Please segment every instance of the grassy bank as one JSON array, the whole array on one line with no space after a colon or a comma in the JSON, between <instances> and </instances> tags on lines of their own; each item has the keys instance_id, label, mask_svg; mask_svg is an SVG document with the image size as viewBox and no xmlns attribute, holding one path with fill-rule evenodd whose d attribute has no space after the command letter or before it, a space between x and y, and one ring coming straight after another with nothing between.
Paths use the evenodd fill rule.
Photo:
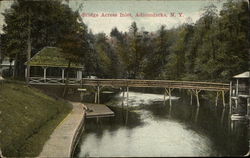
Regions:
<instances>
[{"instance_id":1,"label":"grassy bank","mask_svg":"<svg viewBox=\"0 0 250 158\"><path fill-rule=\"evenodd\" d=\"M4 156L9 156L13 157L20 156L37 156L40 152L45 142L53 131L56 126L62 121L71 110L71 105L62 100L54 99L46 95L40 91L34 88L30 87L23 83L17 82L12 82L8 81L3 84L0 88L0 147L2 151Z\"/></svg>"}]
</instances>

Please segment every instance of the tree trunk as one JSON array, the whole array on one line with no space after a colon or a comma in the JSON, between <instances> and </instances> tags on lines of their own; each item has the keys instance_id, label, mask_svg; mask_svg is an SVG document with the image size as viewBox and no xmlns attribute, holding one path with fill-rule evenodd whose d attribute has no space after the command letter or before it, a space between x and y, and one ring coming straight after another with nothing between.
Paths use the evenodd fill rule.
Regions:
<instances>
[{"instance_id":1,"label":"tree trunk","mask_svg":"<svg viewBox=\"0 0 250 158\"><path fill-rule=\"evenodd\" d=\"M65 98L68 92L68 88L69 76L69 71L71 63L71 60L70 62L69 60L68 65L66 72L66 79L64 88L63 93L63 98Z\"/></svg>"},{"instance_id":2,"label":"tree trunk","mask_svg":"<svg viewBox=\"0 0 250 158\"><path fill-rule=\"evenodd\" d=\"M29 61L31 57L31 27L30 12L30 8L29 11L29 15L28 28L28 32L27 47L27 61ZM30 76L30 66L31 65L27 64L27 76L26 81L28 84L28 80Z\"/></svg>"},{"instance_id":3,"label":"tree trunk","mask_svg":"<svg viewBox=\"0 0 250 158\"><path fill-rule=\"evenodd\" d=\"M13 59L9 59L9 77L13 77L14 74L11 75L12 65L11 66Z\"/></svg>"}]
</instances>

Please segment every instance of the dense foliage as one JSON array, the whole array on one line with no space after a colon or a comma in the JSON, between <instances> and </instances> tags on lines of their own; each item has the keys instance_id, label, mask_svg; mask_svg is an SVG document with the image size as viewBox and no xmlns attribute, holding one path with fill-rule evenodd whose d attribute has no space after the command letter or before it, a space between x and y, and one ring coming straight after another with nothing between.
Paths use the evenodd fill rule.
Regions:
<instances>
[{"instance_id":1,"label":"dense foliage","mask_svg":"<svg viewBox=\"0 0 250 158\"><path fill-rule=\"evenodd\" d=\"M88 42L86 38L87 28L80 19L78 11L73 11L68 5L63 3L59 1L54 1L46 0L42 1L16 0L12 5L10 9L8 9L3 13L5 20L6 25L3 26L3 31L1 48L4 55L9 57L11 60L15 60L16 62L14 70L14 77L24 77L24 64L28 59L28 51L29 43L31 46L31 56L32 56L46 46L53 46L62 48L65 58L69 60L69 66L71 61L78 62L82 62L84 57L84 52L86 52L88 48Z\"/></svg>"},{"instance_id":2,"label":"dense foliage","mask_svg":"<svg viewBox=\"0 0 250 158\"><path fill-rule=\"evenodd\" d=\"M32 50L33 54L45 46L58 46L64 50L66 57L72 61L77 61L85 64L85 75L94 75L100 78L127 78L150 79L202 80L217 81L227 81L234 75L249 70L248 64L249 40L249 12L247 2L230 0L224 3L222 10L218 12L216 6L212 5L203 8L203 13L199 20L194 23L190 22L185 23L176 28L168 29L163 26L155 32L150 32L138 29L136 22L133 22L127 32L121 32L117 28L113 28L109 36L103 33L95 34L87 32L87 28L80 19L77 11L73 12L68 6L57 1L50 1L31 3L25 3L19 0L11 8L4 13L6 24L4 28L3 40L5 55L17 61L22 67L27 46L27 34L28 18L31 18L31 30ZM28 14L24 11L26 7L30 7L30 13ZM46 13L43 11L46 7Z\"/></svg>"}]
</instances>

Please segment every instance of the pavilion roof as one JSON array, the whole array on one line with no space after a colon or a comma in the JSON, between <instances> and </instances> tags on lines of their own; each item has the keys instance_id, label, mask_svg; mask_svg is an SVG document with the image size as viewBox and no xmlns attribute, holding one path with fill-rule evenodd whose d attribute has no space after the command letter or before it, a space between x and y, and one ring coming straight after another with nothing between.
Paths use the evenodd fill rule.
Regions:
<instances>
[{"instance_id":1,"label":"pavilion roof","mask_svg":"<svg viewBox=\"0 0 250 158\"><path fill-rule=\"evenodd\" d=\"M36 66L53 67L68 67L68 60L64 58L63 54L61 49L56 47L45 47L36 54L28 61L25 64L27 65L28 64L31 66ZM83 65L76 63L71 63L70 67L73 68L83 68Z\"/></svg>"}]
</instances>

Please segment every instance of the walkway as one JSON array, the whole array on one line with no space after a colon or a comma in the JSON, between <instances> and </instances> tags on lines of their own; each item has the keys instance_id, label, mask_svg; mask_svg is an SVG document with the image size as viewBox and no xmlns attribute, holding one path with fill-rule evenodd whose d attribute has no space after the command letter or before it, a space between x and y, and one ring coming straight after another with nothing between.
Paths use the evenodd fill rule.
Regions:
<instances>
[{"instance_id":1,"label":"walkway","mask_svg":"<svg viewBox=\"0 0 250 158\"><path fill-rule=\"evenodd\" d=\"M102 86L121 87L150 87L167 88L196 90L217 91L229 91L229 84L222 83L206 82L183 81L163 80L148 80L128 79L91 79L81 78L83 79L70 78L68 81L68 85L83 86L81 85L96 86ZM66 79L56 78L51 78L33 77L29 77L29 84L46 85L64 85L66 81Z\"/></svg>"},{"instance_id":2,"label":"walkway","mask_svg":"<svg viewBox=\"0 0 250 158\"><path fill-rule=\"evenodd\" d=\"M75 144L77 140L76 138L79 132L84 121L84 115L83 106L85 106L81 103L74 102L70 102L73 106L72 112L59 124L53 132L49 139L45 144L42 151L39 156L40 157L72 157L71 153L74 148Z\"/></svg>"}]
</instances>

